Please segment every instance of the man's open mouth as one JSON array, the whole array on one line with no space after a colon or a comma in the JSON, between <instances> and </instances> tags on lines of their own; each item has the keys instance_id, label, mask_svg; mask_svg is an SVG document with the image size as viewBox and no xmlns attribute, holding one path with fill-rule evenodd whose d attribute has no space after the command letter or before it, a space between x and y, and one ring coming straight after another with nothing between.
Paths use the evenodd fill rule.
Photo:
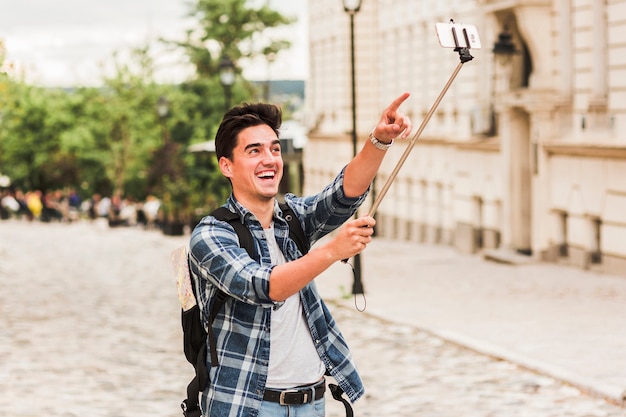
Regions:
<instances>
[{"instance_id":1,"label":"man's open mouth","mask_svg":"<svg viewBox=\"0 0 626 417\"><path fill-rule=\"evenodd\" d=\"M264 171L257 174L257 177L264 180L272 179L274 178L276 174L275 171Z\"/></svg>"}]
</instances>

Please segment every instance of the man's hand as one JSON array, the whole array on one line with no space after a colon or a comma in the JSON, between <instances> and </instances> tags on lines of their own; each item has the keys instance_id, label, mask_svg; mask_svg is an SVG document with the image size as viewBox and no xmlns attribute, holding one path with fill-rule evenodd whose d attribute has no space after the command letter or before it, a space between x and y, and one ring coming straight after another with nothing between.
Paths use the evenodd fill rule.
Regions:
<instances>
[{"instance_id":1,"label":"man's hand","mask_svg":"<svg viewBox=\"0 0 626 417\"><path fill-rule=\"evenodd\" d=\"M329 243L332 249L333 254L337 260L342 260L347 259L363 251L372 240L373 228L376 222L374 218L369 216L366 216L348 221L339 229L338 233Z\"/></svg>"},{"instance_id":2,"label":"man's hand","mask_svg":"<svg viewBox=\"0 0 626 417\"><path fill-rule=\"evenodd\" d=\"M318 276L336 261L347 259L361 252L371 242L375 220L369 216L347 221L333 238L318 247L314 247L308 254L294 261L275 266L272 271L270 276L269 297L275 301L283 301L300 290L307 284Z\"/></svg>"},{"instance_id":3,"label":"man's hand","mask_svg":"<svg viewBox=\"0 0 626 417\"><path fill-rule=\"evenodd\" d=\"M346 167L344 177L344 194L348 197L357 197L363 195L368 189L379 168L386 153L383 149L375 145L375 141L367 140L360 151ZM388 107L383 110L381 117L373 131L373 135L380 143L389 144L400 135L405 138L409 135L412 129L412 125L410 119L399 111L399 108L405 100L409 97L409 93L404 93L394 100Z\"/></svg>"},{"instance_id":4,"label":"man's hand","mask_svg":"<svg viewBox=\"0 0 626 417\"><path fill-rule=\"evenodd\" d=\"M385 143L389 143L394 139L401 135L402 140L408 137L412 129L412 124L409 118L400 112L399 111L399 107L410 95L407 91L397 98L384 110L378 123L374 129L373 134L378 140Z\"/></svg>"}]
</instances>

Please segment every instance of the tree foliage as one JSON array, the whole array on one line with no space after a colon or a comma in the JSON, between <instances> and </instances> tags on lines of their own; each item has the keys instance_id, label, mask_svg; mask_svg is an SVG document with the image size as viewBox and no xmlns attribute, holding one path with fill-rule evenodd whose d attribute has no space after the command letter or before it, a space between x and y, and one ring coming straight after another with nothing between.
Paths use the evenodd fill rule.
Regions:
<instances>
[{"instance_id":1,"label":"tree foliage","mask_svg":"<svg viewBox=\"0 0 626 417\"><path fill-rule=\"evenodd\" d=\"M276 40L267 36L266 30L293 23L294 19L285 16L265 5L259 8L251 8L247 0L197 0L192 7L190 15L198 20L199 26L187 33L187 42L180 44L185 48L190 59L196 68L196 73L200 76L213 76L219 73L220 60L225 56L234 62L236 67L239 61L243 58L252 59L260 55L276 54L281 50L290 47L291 43L287 40Z\"/></svg>"},{"instance_id":2,"label":"tree foliage","mask_svg":"<svg viewBox=\"0 0 626 417\"><path fill-rule=\"evenodd\" d=\"M219 78L219 60L226 55L237 64L239 60L264 55L273 59L276 53L290 45L287 40L277 40L261 35L267 29L287 24L293 21L268 7L251 8L245 0L197 0L190 8L190 15L197 19L197 26L189 31L185 42L179 43L196 69L196 76L178 85L161 85L154 81L154 64L149 46L132 49L130 61L123 62L116 53L112 58L115 69L114 75L104 79L101 88L52 89L29 85L6 68L4 44L0 41L0 173L10 176L13 186L28 190L77 189L84 199L94 194L129 196L140 200L152 193L164 201L169 198L175 202L180 210L191 210L222 202L230 187L219 172L213 155L186 152L190 144L205 141L213 136L224 110L224 93ZM232 90L235 102L250 100L253 94L248 83L239 76ZM168 102L167 113L160 115L156 107L163 98Z\"/></svg>"}]
</instances>

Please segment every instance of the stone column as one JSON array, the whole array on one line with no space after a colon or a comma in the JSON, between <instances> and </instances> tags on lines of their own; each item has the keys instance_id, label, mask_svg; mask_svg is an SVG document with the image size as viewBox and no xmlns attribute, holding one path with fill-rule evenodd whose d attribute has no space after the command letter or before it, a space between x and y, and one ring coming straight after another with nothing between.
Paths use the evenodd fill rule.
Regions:
<instances>
[{"instance_id":1,"label":"stone column","mask_svg":"<svg viewBox=\"0 0 626 417\"><path fill-rule=\"evenodd\" d=\"M501 113L501 140L503 187L503 210L502 247L523 253L527 253L532 249L531 240L532 227L531 210L532 188L531 175L531 149L529 135L529 118L527 113L517 106L508 105Z\"/></svg>"},{"instance_id":2,"label":"stone column","mask_svg":"<svg viewBox=\"0 0 626 417\"><path fill-rule=\"evenodd\" d=\"M550 180L549 163L548 156L543 149L543 143L553 139L553 119L551 109L536 104L534 107L536 111L530 116L531 123L530 144L531 142L532 208L531 216L532 222L532 247L533 253L538 255L548 250L550 246L550 224L551 220L550 209L550 192L549 188ZM543 100L549 101L547 97Z\"/></svg>"},{"instance_id":3,"label":"stone column","mask_svg":"<svg viewBox=\"0 0 626 417\"><path fill-rule=\"evenodd\" d=\"M502 214L501 237L501 247L505 249L511 249L513 246L512 242L513 238L512 223L513 223L512 214L512 199L513 189L510 187L512 175L509 161L511 161L513 152L511 140L510 123L511 116L509 111L500 111L498 125L500 126L499 130L501 145L501 154L502 198Z\"/></svg>"}]
</instances>

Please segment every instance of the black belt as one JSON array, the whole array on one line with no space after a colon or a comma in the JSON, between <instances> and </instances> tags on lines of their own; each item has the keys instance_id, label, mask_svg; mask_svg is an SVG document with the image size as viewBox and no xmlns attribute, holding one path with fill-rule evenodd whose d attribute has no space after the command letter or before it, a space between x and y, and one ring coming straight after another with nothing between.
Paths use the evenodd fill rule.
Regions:
<instances>
[{"instance_id":1,"label":"black belt","mask_svg":"<svg viewBox=\"0 0 626 417\"><path fill-rule=\"evenodd\" d=\"M292 389L284 390L276 390L266 389L264 393L263 400L278 403L282 405L297 405L306 404L323 398L326 389L325 380L322 380L321 382L313 386Z\"/></svg>"}]
</instances>

